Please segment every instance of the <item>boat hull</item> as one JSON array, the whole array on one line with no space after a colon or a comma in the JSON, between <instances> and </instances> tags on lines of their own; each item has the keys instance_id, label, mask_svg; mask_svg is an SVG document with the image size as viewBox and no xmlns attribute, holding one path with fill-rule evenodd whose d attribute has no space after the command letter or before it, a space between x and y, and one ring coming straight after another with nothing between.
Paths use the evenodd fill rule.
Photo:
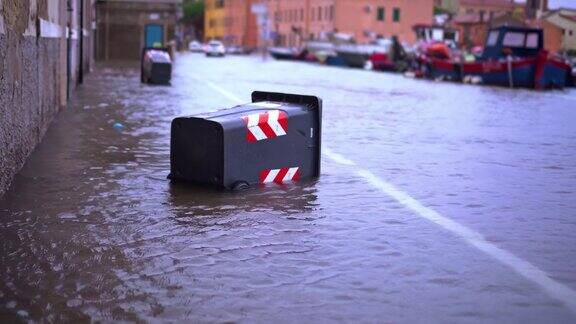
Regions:
<instances>
[{"instance_id":1,"label":"boat hull","mask_svg":"<svg viewBox=\"0 0 576 324\"><path fill-rule=\"evenodd\" d=\"M347 66L346 61L345 61L340 57L336 55L332 56L328 56L325 61L325 64L329 66L334 66L345 67Z\"/></svg>"},{"instance_id":2,"label":"boat hull","mask_svg":"<svg viewBox=\"0 0 576 324\"><path fill-rule=\"evenodd\" d=\"M269 54L275 59L280 60L298 60L299 58L297 53L288 49L282 48L272 48L268 49Z\"/></svg>"},{"instance_id":3,"label":"boat hull","mask_svg":"<svg viewBox=\"0 0 576 324\"><path fill-rule=\"evenodd\" d=\"M273 53L271 52L270 54L274 59L279 60L297 60L297 56L292 54L278 53Z\"/></svg>"},{"instance_id":4,"label":"boat hull","mask_svg":"<svg viewBox=\"0 0 576 324\"><path fill-rule=\"evenodd\" d=\"M369 55L365 53L361 53L344 51L337 51L337 56L341 58L345 63L348 67L357 68L364 68L365 65L369 58Z\"/></svg>"},{"instance_id":5,"label":"boat hull","mask_svg":"<svg viewBox=\"0 0 576 324\"><path fill-rule=\"evenodd\" d=\"M396 67L394 62L390 60L388 55L383 53L376 53L372 55L371 55L369 60L372 64L372 68L373 70L382 71L395 71Z\"/></svg>"},{"instance_id":6,"label":"boat hull","mask_svg":"<svg viewBox=\"0 0 576 324\"><path fill-rule=\"evenodd\" d=\"M460 82L473 80L478 83L489 85L538 89L561 88L569 84L569 66L559 61L542 57L533 57L531 58L525 58L515 59L511 61L505 60L493 60L477 62L465 62L463 63L437 59L432 59L427 62L424 67L424 74L430 78L447 80Z\"/></svg>"},{"instance_id":7,"label":"boat hull","mask_svg":"<svg viewBox=\"0 0 576 324\"><path fill-rule=\"evenodd\" d=\"M534 88L536 63L536 59L521 59L510 62L506 61L491 61L467 63L462 64L462 79L480 78L482 84L499 86L512 87Z\"/></svg>"},{"instance_id":8,"label":"boat hull","mask_svg":"<svg viewBox=\"0 0 576 324\"><path fill-rule=\"evenodd\" d=\"M571 80L571 70L569 65L557 60L539 57L539 64L537 67L536 72L535 85L537 89L559 88L572 86L573 80Z\"/></svg>"}]
</instances>

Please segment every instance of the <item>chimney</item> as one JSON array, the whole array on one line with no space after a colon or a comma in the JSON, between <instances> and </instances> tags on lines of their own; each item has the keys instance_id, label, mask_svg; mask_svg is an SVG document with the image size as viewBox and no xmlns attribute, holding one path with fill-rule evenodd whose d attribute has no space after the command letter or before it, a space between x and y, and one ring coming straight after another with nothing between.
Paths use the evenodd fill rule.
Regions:
<instances>
[{"instance_id":1,"label":"chimney","mask_svg":"<svg viewBox=\"0 0 576 324\"><path fill-rule=\"evenodd\" d=\"M526 14L526 18L531 19L539 18L543 15L542 14L548 10L548 0L526 0L525 9Z\"/></svg>"}]
</instances>

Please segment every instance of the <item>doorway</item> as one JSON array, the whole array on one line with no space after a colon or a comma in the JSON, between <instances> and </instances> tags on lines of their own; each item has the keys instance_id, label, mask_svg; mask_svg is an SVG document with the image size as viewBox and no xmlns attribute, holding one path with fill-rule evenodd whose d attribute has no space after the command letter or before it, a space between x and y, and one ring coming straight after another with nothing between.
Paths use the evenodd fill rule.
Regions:
<instances>
[{"instance_id":1,"label":"doorway","mask_svg":"<svg viewBox=\"0 0 576 324\"><path fill-rule=\"evenodd\" d=\"M164 45L163 38L164 32L164 28L162 25L154 24L149 24L145 26L145 47L161 47Z\"/></svg>"}]
</instances>

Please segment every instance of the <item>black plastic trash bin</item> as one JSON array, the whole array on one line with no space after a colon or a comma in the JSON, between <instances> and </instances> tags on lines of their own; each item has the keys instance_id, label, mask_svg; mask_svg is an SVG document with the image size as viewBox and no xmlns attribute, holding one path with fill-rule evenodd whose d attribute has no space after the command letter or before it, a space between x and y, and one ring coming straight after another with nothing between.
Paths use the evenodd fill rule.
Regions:
<instances>
[{"instance_id":1,"label":"black plastic trash bin","mask_svg":"<svg viewBox=\"0 0 576 324\"><path fill-rule=\"evenodd\" d=\"M172 62L167 48L144 48L142 52L141 69L141 80L143 83L160 84L168 84L170 83L172 67Z\"/></svg>"},{"instance_id":2,"label":"black plastic trash bin","mask_svg":"<svg viewBox=\"0 0 576 324\"><path fill-rule=\"evenodd\" d=\"M194 116L176 118L172 121L171 132L171 171L169 179L185 181L235 190L249 185L270 183L285 184L307 178L320 176L321 122L322 101L319 97L300 95L263 92L252 92L252 103L237 106L232 108Z\"/></svg>"}]
</instances>

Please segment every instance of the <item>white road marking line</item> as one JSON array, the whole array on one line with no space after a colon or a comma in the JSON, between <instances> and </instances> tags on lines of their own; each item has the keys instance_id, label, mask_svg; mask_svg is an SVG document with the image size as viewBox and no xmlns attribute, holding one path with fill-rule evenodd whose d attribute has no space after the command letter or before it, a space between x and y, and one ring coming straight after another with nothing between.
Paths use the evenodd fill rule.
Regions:
<instances>
[{"instance_id":1,"label":"white road marking line","mask_svg":"<svg viewBox=\"0 0 576 324\"><path fill-rule=\"evenodd\" d=\"M334 161L341 164L350 166L354 166L357 164L352 161L346 158L339 154L335 153L329 149L327 148L322 148L322 153Z\"/></svg>"},{"instance_id":2,"label":"white road marking line","mask_svg":"<svg viewBox=\"0 0 576 324\"><path fill-rule=\"evenodd\" d=\"M440 214L432 209L425 206L415 199L392 184L381 179L368 170L357 168L355 173L366 181L371 185L397 201L412 211L419 216L443 228L459 237L486 254L506 265L525 278L541 287L548 295L563 303L574 312L576 312L576 291L565 285L551 278L550 275L528 262L486 240L483 235L451 219ZM338 163L350 166L356 165L355 163L328 149L323 149L325 156Z\"/></svg>"},{"instance_id":3,"label":"white road marking line","mask_svg":"<svg viewBox=\"0 0 576 324\"><path fill-rule=\"evenodd\" d=\"M358 168L355 173L374 187L380 190L417 214L418 216L434 223L464 240L471 245L495 259L506 265L526 279L538 285L550 296L563 303L571 310L576 313L576 291L565 285L551 278L552 277L529 262L524 260L486 240L480 233L473 230L450 219L427 207L406 193L397 188L393 185L384 181L369 171L364 169ZM356 163L326 148L323 148L323 154L335 162L343 165L352 166L356 166ZM210 82L206 81L210 87L236 102L242 102L239 98Z\"/></svg>"},{"instance_id":4,"label":"white road marking line","mask_svg":"<svg viewBox=\"0 0 576 324\"><path fill-rule=\"evenodd\" d=\"M246 102L232 93L224 89L210 81L206 80L203 81L209 86L209 87L218 92L219 92L226 97L234 102L238 103L240 104Z\"/></svg>"}]
</instances>

